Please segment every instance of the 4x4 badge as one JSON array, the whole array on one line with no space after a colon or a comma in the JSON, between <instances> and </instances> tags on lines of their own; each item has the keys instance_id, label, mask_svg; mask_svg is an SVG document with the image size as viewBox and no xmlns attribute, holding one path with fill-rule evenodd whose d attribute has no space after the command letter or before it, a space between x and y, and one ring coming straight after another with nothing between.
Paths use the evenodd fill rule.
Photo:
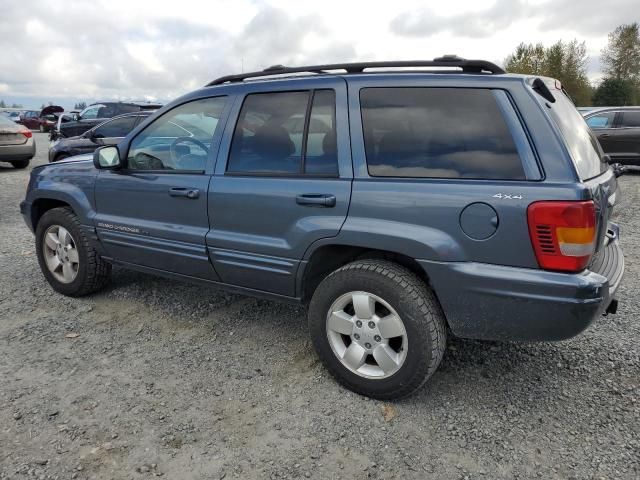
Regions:
<instances>
[{"instance_id":1,"label":"4x4 badge","mask_svg":"<svg viewBox=\"0 0 640 480\"><path fill-rule=\"evenodd\" d=\"M522 194L508 194L499 193L492 195L493 198L504 199L517 199L519 200L523 198Z\"/></svg>"}]
</instances>

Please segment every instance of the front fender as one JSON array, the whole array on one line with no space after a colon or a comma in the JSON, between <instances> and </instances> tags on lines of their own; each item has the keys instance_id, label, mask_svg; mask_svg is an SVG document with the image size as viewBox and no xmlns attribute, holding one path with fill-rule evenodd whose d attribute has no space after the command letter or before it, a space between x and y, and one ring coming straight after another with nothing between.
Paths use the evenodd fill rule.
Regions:
<instances>
[{"instance_id":1,"label":"front fender","mask_svg":"<svg viewBox=\"0 0 640 480\"><path fill-rule=\"evenodd\" d=\"M94 188L97 172L91 161L55 163L32 171L32 176L25 199L26 208L30 208L32 219L36 206L43 200L52 200L68 204L84 225L91 225L95 214Z\"/></svg>"}]
</instances>

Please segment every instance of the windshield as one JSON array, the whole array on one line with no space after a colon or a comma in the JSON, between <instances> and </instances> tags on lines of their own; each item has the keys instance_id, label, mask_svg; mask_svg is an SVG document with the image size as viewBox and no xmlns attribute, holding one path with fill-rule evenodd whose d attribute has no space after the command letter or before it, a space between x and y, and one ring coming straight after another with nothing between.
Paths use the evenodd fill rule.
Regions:
<instances>
[{"instance_id":1,"label":"windshield","mask_svg":"<svg viewBox=\"0 0 640 480\"><path fill-rule=\"evenodd\" d=\"M548 102L542 96L535 94L538 101L549 106L550 115L558 127L563 137L579 176L581 180L587 180L607 171L608 165L604 160L602 150L597 139L578 110L565 92L556 88L556 81L552 79L544 79L545 83L556 99L554 103Z\"/></svg>"},{"instance_id":2,"label":"windshield","mask_svg":"<svg viewBox=\"0 0 640 480\"><path fill-rule=\"evenodd\" d=\"M10 126L15 126L16 124L8 118L2 115L0 115L0 126L5 126L3 127Z\"/></svg>"}]
</instances>

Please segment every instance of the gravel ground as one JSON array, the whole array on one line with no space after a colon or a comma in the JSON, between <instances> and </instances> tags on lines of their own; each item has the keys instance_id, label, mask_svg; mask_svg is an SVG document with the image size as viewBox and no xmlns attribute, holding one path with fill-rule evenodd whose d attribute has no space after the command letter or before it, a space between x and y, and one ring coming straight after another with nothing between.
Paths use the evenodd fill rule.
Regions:
<instances>
[{"instance_id":1,"label":"gravel ground","mask_svg":"<svg viewBox=\"0 0 640 480\"><path fill-rule=\"evenodd\" d=\"M0 479L141 478L160 476L173 479L276 478L357 479L373 478L504 479L521 478L640 478L640 354L639 301L632 292L640 271L634 254L640 238L640 215L631 206L640 204L640 176L621 177L624 196L616 218L623 226L622 242L627 254L627 268L619 314L602 318L581 336L561 343L522 344L450 340L443 363L425 389L407 400L388 404L363 398L340 388L321 367L307 338L304 309L116 269L111 286L99 295L74 300L54 293L38 270L33 239L18 212L28 172L1 165L0 178ZM35 134L39 148L35 164L46 162L47 135Z\"/></svg>"}]
</instances>

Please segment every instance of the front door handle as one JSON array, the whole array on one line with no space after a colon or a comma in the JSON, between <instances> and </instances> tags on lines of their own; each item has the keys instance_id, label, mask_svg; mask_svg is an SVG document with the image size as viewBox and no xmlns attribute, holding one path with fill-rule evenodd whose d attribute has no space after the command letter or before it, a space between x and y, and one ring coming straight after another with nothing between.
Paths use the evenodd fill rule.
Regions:
<instances>
[{"instance_id":1,"label":"front door handle","mask_svg":"<svg viewBox=\"0 0 640 480\"><path fill-rule=\"evenodd\" d=\"M329 194L303 194L296 196L296 203L300 205L307 206L326 207L330 208L336 206L336 196Z\"/></svg>"},{"instance_id":2,"label":"front door handle","mask_svg":"<svg viewBox=\"0 0 640 480\"><path fill-rule=\"evenodd\" d=\"M179 187L173 187L169 189L169 195L173 197L184 197L190 199L195 199L199 198L199 191L198 189Z\"/></svg>"},{"instance_id":3,"label":"front door handle","mask_svg":"<svg viewBox=\"0 0 640 480\"><path fill-rule=\"evenodd\" d=\"M611 135L604 133L606 134L602 134L597 137L599 138L607 138Z\"/></svg>"}]
</instances>

